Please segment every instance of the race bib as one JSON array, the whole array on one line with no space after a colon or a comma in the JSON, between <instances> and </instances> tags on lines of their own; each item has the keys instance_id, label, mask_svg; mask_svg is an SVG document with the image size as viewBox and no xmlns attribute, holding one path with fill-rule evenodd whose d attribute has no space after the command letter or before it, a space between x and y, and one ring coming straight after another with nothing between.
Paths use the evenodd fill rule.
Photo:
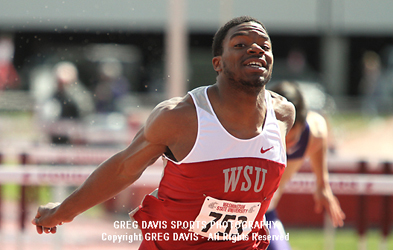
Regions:
<instances>
[{"instance_id":1,"label":"race bib","mask_svg":"<svg viewBox=\"0 0 393 250\"><path fill-rule=\"evenodd\" d=\"M216 239L223 240L235 237L244 237L251 231L254 224L253 223L261 207L261 202L234 202L223 200L219 200L208 196L205 199L200 212L189 231L193 232L205 237L213 237Z\"/></svg>"}]
</instances>

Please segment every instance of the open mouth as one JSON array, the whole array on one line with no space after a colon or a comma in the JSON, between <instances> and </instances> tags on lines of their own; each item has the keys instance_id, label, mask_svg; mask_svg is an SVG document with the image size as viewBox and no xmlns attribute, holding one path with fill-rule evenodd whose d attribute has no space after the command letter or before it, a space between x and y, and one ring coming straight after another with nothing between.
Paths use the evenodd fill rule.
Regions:
<instances>
[{"instance_id":1,"label":"open mouth","mask_svg":"<svg viewBox=\"0 0 393 250\"><path fill-rule=\"evenodd\" d=\"M249 63L245 65L248 66L255 68L259 68L263 67L261 62L251 61L253 62L249 62Z\"/></svg>"},{"instance_id":2,"label":"open mouth","mask_svg":"<svg viewBox=\"0 0 393 250\"><path fill-rule=\"evenodd\" d=\"M249 61L244 64L244 66L245 66L250 69L255 70L259 72L263 72L267 70L266 65L264 62L260 61L252 60L253 61Z\"/></svg>"},{"instance_id":3,"label":"open mouth","mask_svg":"<svg viewBox=\"0 0 393 250\"><path fill-rule=\"evenodd\" d=\"M249 58L245 60L243 65L250 68L262 70L263 69L267 69L267 63L263 58L257 57L252 57L254 58Z\"/></svg>"}]
</instances>

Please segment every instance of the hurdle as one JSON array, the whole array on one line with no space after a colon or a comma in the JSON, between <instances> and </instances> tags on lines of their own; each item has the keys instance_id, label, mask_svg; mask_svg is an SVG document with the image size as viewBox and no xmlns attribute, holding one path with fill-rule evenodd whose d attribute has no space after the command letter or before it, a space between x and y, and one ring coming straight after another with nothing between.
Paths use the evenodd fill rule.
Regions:
<instances>
[{"instance_id":1,"label":"hurdle","mask_svg":"<svg viewBox=\"0 0 393 250\"><path fill-rule=\"evenodd\" d=\"M27 210L26 187L38 185L57 186L69 186L80 185L91 173L96 167L96 165L42 165L30 164L27 154L23 153L20 156L20 166L13 165L0 167L0 186L8 183L17 184L25 188L21 188L20 202L19 209L20 209L19 226L21 231L25 230L26 212ZM383 196L382 218L380 225L384 239L381 243L381 249L386 249L386 240L390 233L391 225L391 198L393 194L393 183L392 166L392 162L377 163L378 167L374 166L373 170L378 169L384 171L379 174L372 173L372 174L367 173L369 165L368 161L352 162L352 166L358 169L357 173L330 173L329 180L332 189L335 194L347 194L359 196L359 204L364 203L368 195L378 195ZM312 173L298 172L288 184L285 189L285 193L300 194L311 194L315 187L315 177ZM157 186L161 178L163 168L160 162L156 162L144 172L140 179L133 184L136 186ZM367 210L359 210L358 213L356 229L359 235L365 235L368 225L365 221ZM365 246L364 242L359 245L359 249ZM330 243L330 247L325 249L333 249ZM106 157L101 154L100 157ZM0 216L1 214L1 205L0 207ZM327 225L327 219L324 224Z\"/></svg>"},{"instance_id":2,"label":"hurdle","mask_svg":"<svg viewBox=\"0 0 393 250\"><path fill-rule=\"evenodd\" d=\"M358 196L358 207L356 223L356 230L359 237L358 250L367 250L367 241L366 235L369 224L367 220L367 196L382 196L382 202L381 221L379 227L382 234L382 240L380 246L380 250L387 250L387 239L390 233L392 224L392 217L391 200L393 196L393 187L392 162L384 162L376 164L372 167L373 173L368 173L370 163L366 161L359 161L357 164L358 173L329 173L329 183L334 194L339 195L354 195ZM315 189L315 176L311 173L303 173L301 172L296 174L286 186L284 192L294 194L312 194ZM326 243L325 248L327 250L335 249L331 241L333 238L334 230L329 223L329 219L325 217L325 238ZM374 173L377 169L380 173L378 174ZM352 166L356 167L356 164Z\"/></svg>"},{"instance_id":3,"label":"hurdle","mask_svg":"<svg viewBox=\"0 0 393 250\"><path fill-rule=\"evenodd\" d=\"M26 219L28 203L27 195L30 187L33 186L58 186L56 187L78 186L82 184L97 167L97 165L69 165L65 164L59 165L52 165L30 164L30 162L36 162L36 159L30 159L29 155L25 153L20 153L19 158L20 164L16 166L14 165L2 165L0 168L0 188L2 184L16 184L20 186L20 195L18 207L19 211L19 228L22 233L26 227ZM156 162L146 170L141 177L132 185L137 186L157 186L161 178L163 167L159 162ZM89 161L99 161L111 154L113 150L105 151L104 149L105 154L90 154L88 157ZM86 159L80 158L80 154L69 153L65 154L80 163L81 162L85 163ZM47 156L45 160L53 162L53 159L59 159L58 156L59 151L55 151L52 155ZM41 153L39 152L34 157L41 158ZM2 211L1 200L1 195L0 198L0 216ZM61 159L69 159L62 154ZM66 197L56 197L62 200ZM64 194L64 190L60 192Z\"/></svg>"}]
</instances>

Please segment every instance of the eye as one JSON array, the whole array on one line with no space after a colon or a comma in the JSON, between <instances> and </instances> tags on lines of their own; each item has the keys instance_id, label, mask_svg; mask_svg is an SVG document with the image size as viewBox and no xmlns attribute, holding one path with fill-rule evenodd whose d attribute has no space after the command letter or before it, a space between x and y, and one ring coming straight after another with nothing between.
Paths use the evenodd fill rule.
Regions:
<instances>
[{"instance_id":1,"label":"eye","mask_svg":"<svg viewBox=\"0 0 393 250\"><path fill-rule=\"evenodd\" d=\"M270 46L266 45L262 45L261 48L266 51L270 50Z\"/></svg>"},{"instance_id":2,"label":"eye","mask_svg":"<svg viewBox=\"0 0 393 250\"><path fill-rule=\"evenodd\" d=\"M241 48L245 46L246 45L242 43L237 43L239 44L235 44L234 48L235 47Z\"/></svg>"}]
</instances>

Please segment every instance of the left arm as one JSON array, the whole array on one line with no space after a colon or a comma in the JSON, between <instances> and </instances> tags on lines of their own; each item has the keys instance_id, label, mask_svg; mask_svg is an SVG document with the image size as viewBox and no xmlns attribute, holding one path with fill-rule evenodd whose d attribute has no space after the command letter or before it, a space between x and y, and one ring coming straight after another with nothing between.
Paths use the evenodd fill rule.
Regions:
<instances>
[{"instance_id":1,"label":"left arm","mask_svg":"<svg viewBox=\"0 0 393 250\"><path fill-rule=\"evenodd\" d=\"M326 122L323 117L316 113L311 112L306 119L310 126L310 143L307 150L307 154L310 160L311 167L316 177L316 189L314 194L315 206L315 211L318 213L322 212L323 208L327 211L332 220L334 226L343 226L345 217L345 215L341 208L337 197L333 193L329 184L329 178L327 162L328 132Z\"/></svg>"}]
</instances>

